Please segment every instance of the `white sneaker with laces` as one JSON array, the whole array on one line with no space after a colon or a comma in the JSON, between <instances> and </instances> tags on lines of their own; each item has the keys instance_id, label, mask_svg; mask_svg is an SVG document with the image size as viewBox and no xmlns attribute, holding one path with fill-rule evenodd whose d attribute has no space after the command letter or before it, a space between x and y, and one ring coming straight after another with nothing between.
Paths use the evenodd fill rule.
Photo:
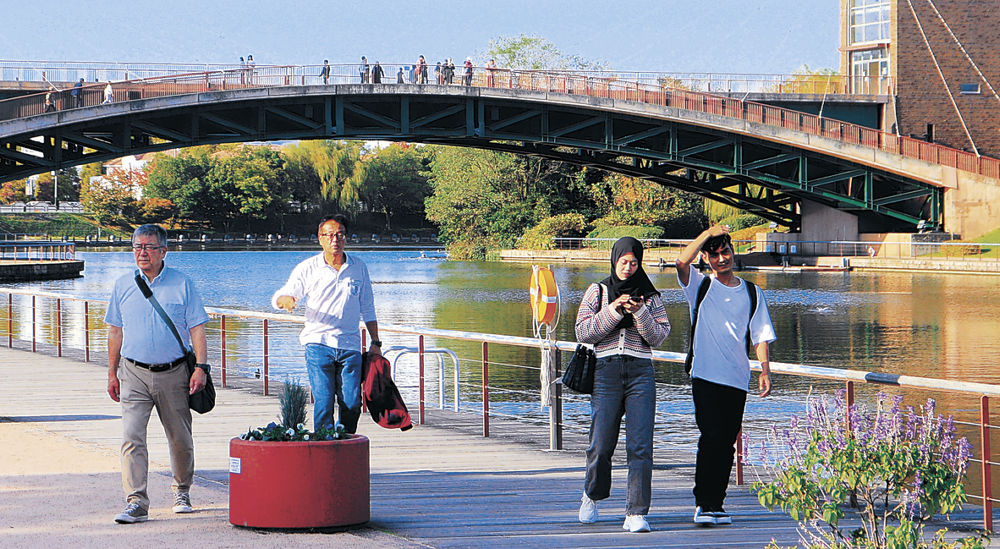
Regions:
<instances>
[{"instance_id":1,"label":"white sneaker with laces","mask_svg":"<svg viewBox=\"0 0 1000 549\"><path fill-rule=\"evenodd\" d=\"M725 524L732 524L732 519L730 515L722 508L719 508L710 514L715 518L715 523L720 525Z\"/></svg>"},{"instance_id":2,"label":"white sneaker with laces","mask_svg":"<svg viewBox=\"0 0 1000 549\"><path fill-rule=\"evenodd\" d=\"M140 506L137 502L128 503L123 512L117 515L114 520L120 524L130 524L140 522L144 522L148 520L148 514L147 510Z\"/></svg>"},{"instance_id":3,"label":"white sneaker with laces","mask_svg":"<svg viewBox=\"0 0 1000 549\"><path fill-rule=\"evenodd\" d=\"M597 505L595 501L591 499L584 493L581 499L581 505L579 511L579 523L590 524L596 522L598 515Z\"/></svg>"},{"instance_id":4,"label":"white sneaker with laces","mask_svg":"<svg viewBox=\"0 0 1000 549\"><path fill-rule=\"evenodd\" d=\"M177 492L175 495L175 501L172 509L174 513L180 514L183 513L192 513L193 509L191 505L190 496L188 492Z\"/></svg>"},{"instance_id":5,"label":"white sneaker with laces","mask_svg":"<svg viewBox=\"0 0 1000 549\"><path fill-rule=\"evenodd\" d=\"M702 526L710 526L716 524L716 519L714 515L704 510L703 510L701 506L697 506L695 510L693 519L695 524Z\"/></svg>"},{"instance_id":6,"label":"white sneaker with laces","mask_svg":"<svg viewBox=\"0 0 1000 549\"><path fill-rule=\"evenodd\" d=\"M646 532L650 532L650 527L644 515L627 515L623 524L623 529L633 533Z\"/></svg>"}]
</instances>

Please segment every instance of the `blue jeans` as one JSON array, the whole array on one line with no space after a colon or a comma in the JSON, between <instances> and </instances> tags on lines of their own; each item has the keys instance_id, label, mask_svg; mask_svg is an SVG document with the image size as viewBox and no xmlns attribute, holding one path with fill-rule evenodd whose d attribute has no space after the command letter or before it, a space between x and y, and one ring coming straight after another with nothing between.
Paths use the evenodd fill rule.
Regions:
<instances>
[{"instance_id":1,"label":"blue jeans","mask_svg":"<svg viewBox=\"0 0 1000 549\"><path fill-rule=\"evenodd\" d=\"M334 348L319 344L310 343L305 346L305 361L314 398L314 430L329 425L334 425L334 405L339 402L339 420L348 433L355 433L361 411L362 354L358 351Z\"/></svg>"},{"instance_id":2,"label":"blue jeans","mask_svg":"<svg viewBox=\"0 0 1000 549\"><path fill-rule=\"evenodd\" d=\"M611 485L612 457L617 445L623 414L626 422L626 442L628 477L626 515L647 515L650 506L653 457L653 430L656 398L653 367L650 360L624 355L617 355L598 359L595 371L594 391L591 397L592 417L584 491L594 501L609 498Z\"/></svg>"}]
</instances>

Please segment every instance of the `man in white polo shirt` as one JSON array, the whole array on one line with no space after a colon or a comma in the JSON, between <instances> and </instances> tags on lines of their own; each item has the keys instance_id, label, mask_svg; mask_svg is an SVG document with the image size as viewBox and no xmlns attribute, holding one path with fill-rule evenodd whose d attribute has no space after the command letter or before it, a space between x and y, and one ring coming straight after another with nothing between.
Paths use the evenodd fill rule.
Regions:
<instances>
[{"instance_id":1,"label":"man in white polo shirt","mask_svg":"<svg viewBox=\"0 0 1000 549\"><path fill-rule=\"evenodd\" d=\"M348 256L344 251L348 230L346 216L326 216L319 224L318 236L323 252L300 263L294 268L286 284L276 291L272 298L273 307L291 312L302 298L306 300L305 325L298 338L305 347L305 360L314 398L314 430L334 425L334 404L339 405L339 421L348 433L355 433L361 410L362 357L359 324L363 320L371 337L370 353L379 355L381 350L371 282L367 266L355 255Z\"/></svg>"}]
</instances>

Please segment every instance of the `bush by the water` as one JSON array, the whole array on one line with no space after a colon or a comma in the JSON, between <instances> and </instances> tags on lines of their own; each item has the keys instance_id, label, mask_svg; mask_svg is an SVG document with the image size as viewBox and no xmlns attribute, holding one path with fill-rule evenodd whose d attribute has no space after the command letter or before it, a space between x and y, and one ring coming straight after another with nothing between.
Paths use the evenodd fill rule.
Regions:
<instances>
[{"instance_id":1,"label":"bush by the water","mask_svg":"<svg viewBox=\"0 0 1000 549\"><path fill-rule=\"evenodd\" d=\"M587 236L587 238L594 239L605 239L616 240L623 237L628 236L641 240L656 239L661 238L664 232L663 228L656 226L604 226L592 230Z\"/></svg>"},{"instance_id":2,"label":"bush by the water","mask_svg":"<svg viewBox=\"0 0 1000 549\"><path fill-rule=\"evenodd\" d=\"M724 225L728 225L731 234L737 231L749 228L768 224L767 220L753 214L739 214L725 217L719 220L716 224Z\"/></svg>"},{"instance_id":3,"label":"bush by the water","mask_svg":"<svg viewBox=\"0 0 1000 549\"><path fill-rule=\"evenodd\" d=\"M567 213L546 218L530 229L526 230L519 243L519 248L543 250L555 248L554 238L573 238L582 236L586 232L587 223L585 217L578 213Z\"/></svg>"}]
</instances>

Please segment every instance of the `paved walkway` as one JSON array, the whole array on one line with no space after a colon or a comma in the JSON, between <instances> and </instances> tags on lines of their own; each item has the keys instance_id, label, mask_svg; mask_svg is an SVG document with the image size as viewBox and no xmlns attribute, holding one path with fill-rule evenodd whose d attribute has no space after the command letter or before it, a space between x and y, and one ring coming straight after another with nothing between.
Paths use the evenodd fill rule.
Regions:
<instances>
[{"instance_id":1,"label":"paved walkway","mask_svg":"<svg viewBox=\"0 0 1000 549\"><path fill-rule=\"evenodd\" d=\"M662 460L654 474L654 502L649 518L654 533L630 534L622 531L625 470L616 468L612 497L601 505L602 518L594 525L580 525L576 519L583 474L583 454L578 440L570 441L573 451L547 452L518 440L533 434L500 422L491 429L499 435L488 440L472 432L475 420L450 428L422 425L405 433L380 429L366 415L358 431L371 439L371 521L363 528L333 533L272 532L234 527L228 523L228 440L234 436L275 419L278 400L240 389L220 390L216 411L195 418L196 482L191 494L197 512L189 516L170 513L170 479L165 438L154 414L150 424L150 522L134 525L116 525L111 518L123 508L118 457L121 427L119 406L106 396L106 369L100 365L0 348L0 522L0 547L98 547L102 549L143 546L262 547L307 546L377 548L388 547L764 547L773 537L785 547L798 541L794 523L788 517L762 509L744 488L731 488L727 508L735 515L733 526L705 529L692 525L691 460ZM429 423L447 421L447 414L429 414Z\"/></svg>"}]
</instances>

